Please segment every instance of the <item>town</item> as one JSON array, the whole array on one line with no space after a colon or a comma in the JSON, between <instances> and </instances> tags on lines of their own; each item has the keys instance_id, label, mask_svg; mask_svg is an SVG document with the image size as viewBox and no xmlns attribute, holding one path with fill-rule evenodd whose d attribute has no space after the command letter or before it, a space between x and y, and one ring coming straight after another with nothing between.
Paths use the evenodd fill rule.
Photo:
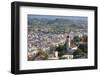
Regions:
<instances>
[{"instance_id":1,"label":"town","mask_svg":"<svg viewBox=\"0 0 100 76\"><path fill-rule=\"evenodd\" d=\"M28 38L27 45L27 51L28 49L27 55L28 61L39 60L53 60L70 59L79 59L88 58L88 41L87 24L88 24L87 21L87 17L67 17L51 16L39 16L29 15L28 18L28 27L27 40Z\"/></svg>"},{"instance_id":2,"label":"town","mask_svg":"<svg viewBox=\"0 0 100 76\"><path fill-rule=\"evenodd\" d=\"M77 31L78 32L71 32L73 31L69 32L66 32L58 34L50 33L39 32L35 33L32 31L31 30L28 34L28 56L29 60L36 60L34 59L38 60L45 59L43 60L48 59L59 59L58 52L59 51L55 49L58 47L60 46L58 45L62 45L67 44L66 47L67 49L64 50L66 51L64 55L62 55L62 58L66 57L64 58L68 59L73 59L73 52L78 49L79 44L74 44L70 42L76 37L82 38L83 34L85 36L86 34L85 33L81 33ZM40 51L41 55L36 55L39 54ZM69 38L66 37L70 36L69 37ZM81 42L80 40L79 42ZM61 51L63 51L62 49ZM45 54L42 54L43 53Z\"/></svg>"}]
</instances>

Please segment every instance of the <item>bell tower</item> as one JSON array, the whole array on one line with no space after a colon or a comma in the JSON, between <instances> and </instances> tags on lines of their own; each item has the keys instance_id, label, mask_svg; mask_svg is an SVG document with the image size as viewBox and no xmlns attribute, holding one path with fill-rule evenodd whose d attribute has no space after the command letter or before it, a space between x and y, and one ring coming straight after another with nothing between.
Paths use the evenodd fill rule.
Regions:
<instances>
[{"instance_id":1,"label":"bell tower","mask_svg":"<svg viewBox=\"0 0 100 76\"><path fill-rule=\"evenodd\" d=\"M66 38L66 44L65 42L66 46L66 50L68 53L70 46L70 37L69 34Z\"/></svg>"}]
</instances>

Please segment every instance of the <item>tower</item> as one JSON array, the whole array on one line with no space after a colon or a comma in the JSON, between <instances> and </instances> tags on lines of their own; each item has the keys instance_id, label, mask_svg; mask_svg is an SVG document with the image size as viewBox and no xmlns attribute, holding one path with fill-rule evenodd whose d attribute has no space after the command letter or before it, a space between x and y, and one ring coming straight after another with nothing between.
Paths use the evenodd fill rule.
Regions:
<instances>
[{"instance_id":1,"label":"tower","mask_svg":"<svg viewBox=\"0 0 100 76\"><path fill-rule=\"evenodd\" d=\"M66 47L69 48L70 48L70 39L69 34L66 38Z\"/></svg>"},{"instance_id":2,"label":"tower","mask_svg":"<svg viewBox=\"0 0 100 76\"><path fill-rule=\"evenodd\" d=\"M68 53L70 46L70 37L69 34L66 38L66 44L65 42L66 46L66 50Z\"/></svg>"}]
</instances>

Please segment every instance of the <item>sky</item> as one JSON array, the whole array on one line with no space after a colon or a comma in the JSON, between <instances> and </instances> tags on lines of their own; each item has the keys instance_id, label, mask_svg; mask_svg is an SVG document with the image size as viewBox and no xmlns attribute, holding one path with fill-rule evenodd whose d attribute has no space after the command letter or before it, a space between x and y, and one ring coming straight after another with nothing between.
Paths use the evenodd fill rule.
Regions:
<instances>
[{"instance_id":1,"label":"sky","mask_svg":"<svg viewBox=\"0 0 100 76\"><path fill-rule=\"evenodd\" d=\"M47 15L35 15L29 14L28 17L28 19L32 18L33 20L34 18L41 19L58 19L56 18L61 19L65 19L78 20L87 20L88 18L89 17L76 16L59 16Z\"/></svg>"}]
</instances>

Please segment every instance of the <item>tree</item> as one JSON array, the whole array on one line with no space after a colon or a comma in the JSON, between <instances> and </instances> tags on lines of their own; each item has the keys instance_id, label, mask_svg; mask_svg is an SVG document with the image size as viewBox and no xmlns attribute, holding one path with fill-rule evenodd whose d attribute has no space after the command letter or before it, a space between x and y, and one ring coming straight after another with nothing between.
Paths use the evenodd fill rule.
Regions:
<instances>
[{"instance_id":1,"label":"tree","mask_svg":"<svg viewBox=\"0 0 100 76\"><path fill-rule=\"evenodd\" d=\"M74 58L79 58L83 56L84 54L84 52L80 49L76 49L78 50L75 50L74 54L73 52Z\"/></svg>"},{"instance_id":2,"label":"tree","mask_svg":"<svg viewBox=\"0 0 100 76\"><path fill-rule=\"evenodd\" d=\"M78 48L80 49L85 53L87 53L88 47L87 43L83 43L85 44L80 44Z\"/></svg>"},{"instance_id":3,"label":"tree","mask_svg":"<svg viewBox=\"0 0 100 76\"><path fill-rule=\"evenodd\" d=\"M87 35L83 35L81 39L82 42L87 42L88 40L88 39Z\"/></svg>"},{"instance_id":4,"label":"tree","mask_svg":"<svg viewBox=\"0 0 100 76\"><path fill-rule=\"evenodd\" d=\"M35 56L34 55L32 60L44 60L48 59L48 54L40 49L38 49L38 52Z\"/></svg>"},{"instance_id":5,"label":"tree","mask_svg":"<svg viewBox=\"0 0 100 76\"><path fill-rule=\"evenodd\" d=\"M76 35L73 39L74 42L79 42L80 40L81 39L77 36Z\"/></svg>"},{"instance_id":6,"label":"tree","mask_svg":"<svg viewBox=\"0 0 100 76\"><path fill-rule=\"evenodd\" d=\"M65 43L64 45L59 45L56 49L57 52L58 50L58 55L60 58L63 54L64 56L64 52L66 49Z\"/></svg>"}]
</instances>

